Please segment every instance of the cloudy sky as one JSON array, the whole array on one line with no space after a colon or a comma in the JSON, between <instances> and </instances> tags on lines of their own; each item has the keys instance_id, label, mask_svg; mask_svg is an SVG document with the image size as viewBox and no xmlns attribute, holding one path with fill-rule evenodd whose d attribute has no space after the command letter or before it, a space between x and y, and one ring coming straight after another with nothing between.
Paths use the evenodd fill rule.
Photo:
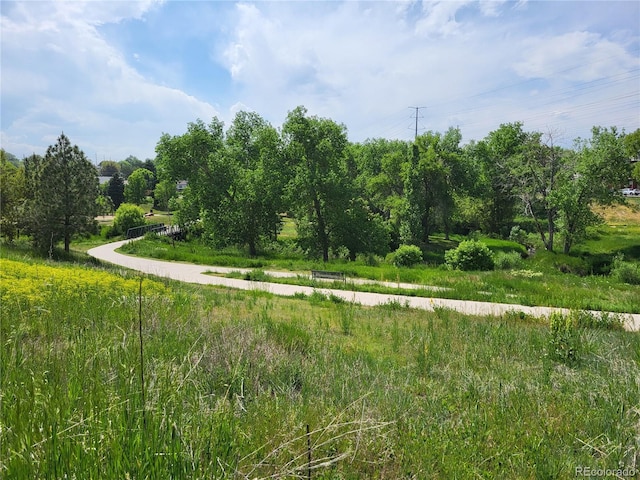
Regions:
<instances>
[{"instance_id":1,"label":"cloudy sky","mask_svg":"<svg viewBox=\"0 0 640 480\"><path fill-rule=\"evenodd\" d=\"M495 2L345 1L260 1L256 2L206 1L36 1L12 2L1 0L1 67L1 147L19 157L44 151L63 132L95 162L134 155L141 159L152 158L161 133L184 134L188 122L216 117L228 124L239 109L254 110L279 128L292 108L303 104L312 115L327 117L346 125L351 142L380 137L410 140L414 134L416 109L420 132L460 126L464 142L480 139L503 123L523 121L526 130L556 130L567 146L577 137L588 137L592 125L613 126L630 131L640 128L640 1L499 1Z\"/></svg>"}]
</instances>

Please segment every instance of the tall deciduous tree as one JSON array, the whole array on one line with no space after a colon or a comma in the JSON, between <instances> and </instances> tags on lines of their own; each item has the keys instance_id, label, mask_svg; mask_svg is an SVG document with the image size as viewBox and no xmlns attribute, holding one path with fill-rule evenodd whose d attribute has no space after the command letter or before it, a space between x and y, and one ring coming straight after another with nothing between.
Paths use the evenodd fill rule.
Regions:
<instances>
[{"instance_id":1,"label":"tall deciduous tree","mask_svg":"<svg viewBox=\"0 0 640 480\"><path fill-rule=\"evenodd\" d=\"M356 180L356 185L371 212L379 215L384 222L391 237L391 247L394 251L400 244L400 229L401 215L404 205L404 183L405 173L410 164L411 145L407 142L398 140L372 139L360 144L354 144L350 146L351 151L358 169L358 176Z\"/></svg>"},{"instance_id":2,"label":"tall deciduous tree","mask_svg":"<svg viewBox=\"0 0 640 480\"><path fill-rule=\"evenodd\" d=\"M575 153L569 156L560 181L560 186L554 193L553 203L558 207L560 230L564 239L564 253L568 253L573 245L584 237L587 227L598 223L600 219L591 208L594 204L609 204L615 201L617 188L629 178L630 166L620 133L614 128L593 127L592 136L589 140L580 139L576 141Z\"/></svg>"},{"instance_id":3,"label":"tall deciduous tree","mask_svg":"<svg viewBox=\"0 0 640 480\"><path fill-rule=\"evenodd\" d=\"M177 217L184 224L203 218L214 218L225 213L220 208L225 197L231 193L229 189L233 179L233 169L225 157L223 123L215 117L208 126L201 119L188 124L187 132L178 136L163 134L156 146L156 164L160 179L173 181L186 180L189 186L184 192ZM213 232L208 232L210 238Z\"/></svg>"},{"instance_id":4,"label":"tall deciduous tree","mask_svg":"<svg viewBox=\"0 0 640 480\"><path fill-rule=\"evenodd\" d=\"M286 166L283 158L280 138L277 131L257 113L240 111L227 132L226 141L226 156L233 171L229 188L229 195L223 196L221 208L226 214L211 219L216 226L218 236L228 243L248 245L250 254L256 256L258 243L265 238L275 239L281 227L280 213L284 210L283 191L288 179Z\"/></svg>"},{"instance_id":5,"label":"tall deciduous tree","mask_svg":"<svg viewBox=\"0 0 640 480\"><path fill-rule=\"evenodd\" d=\"M639 128L623 137L623 141L625 152L629 159L633 159L640 160L640 128Z\"/></svg>"},{"instance_id":6,"label":"tall deciduous tree","mask_svg":"<svg viewBox=\"0 0 640 480\"><path fill-rule=\"evenodd\" d=\"M100 175L105 176L112 176L115 174L120 172L120 164L117 162L109 160L106 160L99 163L99 169Z\"/></svg>"},{"instance_id":7,"label":"tall deciduous tree","mask_svg":"<svg viewBox=\"0 0 640 480\"><path fill-rule=\"evenodd\" d=\"M154 192L155 207L162 210L168 210L171 199L177 196L176 182L169 180L163 180L156 184Z\"/></svg>"},{"instance_id":8,"label":"tall deciduous tree","mask_svg":"<svg viewBox=\"0 0 640 480\"><path fill-rule=\"evenodd\" d=\"M482 169L481 181L483 185L484 228L486 232L507 236L513 223L517 196L515 190L515 181L511 174L511 162L514 157L521 154L527 139L527 134L523 130L521 122L502 124L497 130L490 132L488 136L477 144L474 151L478 162Z\"/></svg>"},{"instance_id":9,"label":"tall deciduous tree","mask_svg":"<svg viewBox=\"0 0 640 480\"><path fill-rule=\"evenodd\" d=\"M403 239L406 243L414 244L424 247L429 241L429 237L439 220L447 237L450 231L454 204L454 192L463 177L459 173L460 169L460 146L461 136L459 130L451 127L443 136L439 133L429 132L417 137L413 149L413 157L410 167L406 170L405 187L406 208L402 231Z\"/></svg>"},{"instance_id":10,"label":"tall deciduous tree","mask_svg":"<svg viewBox=\"0 0 640 480\"><path fill-rule=\"evenodd\" d=\"M295 213L300 241L308 250L319 252L325 262L329 260L330 234L336 220L342 215L349 200L345 180L347 176L344 160L347 139L345 126L337 124L331 120L307 115L307 110L301 105L289 113L283 127L283 133L288 156L294 168L294 176L289 186L291 205Z\"/></svg>"},{"instance_id":11,"label":"tall deciduous tree","mask_svg":"<svg viewBox=\"0 0 640 480\"><path fill-rule=\"evenodd\" d=\"M527 215L531 217L543 244L548 251L553 251L559 211L556 192L572 175L568 170L567 153L555 145L556 132L549 131L544 134L536 132L528 134L520 154L512 157L511 162L511 176L516 180L517 190Z\"/></svg>"},{"instance_id":12,"label":"tall deciduous tree","mask_svg":"<svg viewBox=\"0 0 640 480\"><path fill-rule=\"evenodd\" d=\"M98 181L96 169L77 146L72 146L68 138L63 133L54 145L48 147L44 158L33 156L25 160L25 169L28 187L33 197L28 201L27 220L27 228L36 246L43 249L52 248L57 241L64 240L64 251L68 252L72 237L75 234L91 231L95 226L96 198L98 194Z\"/></svg>"},{"instance_id":13,"label":"tall deciduous tree","mask_svg":"<svg viewBox=\"0 0 640 480\"><path fill-rule=\"evenodd\" d=\"M124 179L127 179L132 172L139 168L144 168L144 163L136 157L130 154L126 159L119 162L120 168L120 172Z\"/></svg>"},{"instance_id":14,"label":"tall deciduous tree","mask_svg":"<svg viewBox=\"0 0 640 480\"><path fill-rule=\"evenodd\" d=\"M148 192L150 179L153 179L153 173L146 169L140 168L132 172L127 181L124 191L124 195L126 202L138 205L144 203Z\"/></svg>"}]
</instances>

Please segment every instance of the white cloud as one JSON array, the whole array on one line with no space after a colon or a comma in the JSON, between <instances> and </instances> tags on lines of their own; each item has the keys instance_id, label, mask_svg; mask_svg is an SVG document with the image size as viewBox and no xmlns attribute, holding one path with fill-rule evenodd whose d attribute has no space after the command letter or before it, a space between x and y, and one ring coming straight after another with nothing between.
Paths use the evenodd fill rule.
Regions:
<instances>
[{"instance_id":1,"label":"white cloud","mask_svg":"<svg viewBox=\"0 0 640 480\"><path fill-rule=\"evenodd\" d=\"M600 34L583 31L578 31L554 35L528 38L523 41L523 60L514 65L516 72L526 78L533 78L562 79L576 81L588 81L617 74L638 66L638 58L633 56L625 50L624 46L604 38Z\"/></svg>"},{"instance_id":2,"label":"white cloud","mask_svg":"<svg viewBox=\"0 0 640 480\"><path fill-rule=\"evenodd\" d=\"M37 153L42 153L46 139L63 131L75 131L78 138L69 137L82 148L81 137L91 138L91 146L98 152L110 152L117 158L132 155L152 155L155 143L163 131L181 128L197 117L208 119L218 113L214 107L177 89L149 81L128 64L122 53L106 42L97 31L96 25L131 18L139 18L154 2L61 2L53 3L19 4L11 17L2 16L3 42L3 149L25 155L23 143L13 143L30 124L27 145L43 144ZM7 123L5 111L12 119ZM5 106L4 97L11 98ZM5 61L5 52L11 61Z\"/></svg>"},{"instance_id":3,"label":"white cloud","mask_svg":"<svg viewBox=\"0 0 640 480\"><path fill-rule=\"evenodd\" d=\"M258 2L254 3L182 2L144 2L32 2L3 4L0 28L2 36L2 124L0 139L3 147L18 155L31 153L38 145L41 153L62 130L91 157L120 159L132 154L142 157L153 156L153 149L161 133L184 133L187 122L216 116L228 122L239 109L254 110L278 127L296 105L305 105L311 114L328 117L347 125L352 140L383 136L411 139L414 126L409 106L424 106L418 128L440 130L459 124L465 139L479 139L504 122L524 120L526 129L564 121L568 131L587 132L592 124L638 126L638 48L640 40L633 18L640 10L629 2L607 4L585 3L588 15L560 2L431 2L409 1L375 2ZM611 8L624 9L625 16L611 14ZM196 49L200 56L188 57ZM636 76L626 74L636 68Z\"/></svg>"},{"instance_id":4,"label":"white cloud","mask_svg":"<svg viewBox=\"0 0 640 480\"><path fill-rule=\"evenodd\" d=\"M462 8L470 2L465 1L442 1L438 2L424 2L423 5L424 16L416 24L415 30L418 35L434 35L447 37L461 32L461 24L456 21L456 13Z\"/></svg>"}]
</instances>

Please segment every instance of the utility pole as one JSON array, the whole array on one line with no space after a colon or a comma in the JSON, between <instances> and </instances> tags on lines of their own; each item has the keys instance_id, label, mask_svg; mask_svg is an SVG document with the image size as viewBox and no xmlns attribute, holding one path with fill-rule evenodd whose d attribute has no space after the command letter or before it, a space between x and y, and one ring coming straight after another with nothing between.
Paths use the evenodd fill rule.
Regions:
<instances>
[{"instance_id":1,"label":"utility pole","mask_svg":"<svg viewBox=\"0 0 640 480\"><path fill-rule=\"evenodd\" d=\"M419 107L417 106L414 107L409 107L407 108L415 109L415 134L414 139L417 138L418 128L419 109L424 109L428 107L422 106Z\"/></svg>"}]
</instances>

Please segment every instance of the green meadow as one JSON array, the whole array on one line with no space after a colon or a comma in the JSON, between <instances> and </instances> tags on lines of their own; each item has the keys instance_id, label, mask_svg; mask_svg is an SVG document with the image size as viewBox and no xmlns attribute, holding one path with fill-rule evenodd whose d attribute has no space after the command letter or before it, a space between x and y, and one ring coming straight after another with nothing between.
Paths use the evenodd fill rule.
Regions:
<instances>
[{"instance_id":1,"label":"green meadow","mask_svg":"<svg viewBox=\"0 0 640 480\"><path fill-rule=\"evenodd\" d=\"M442 308L429 312L409 309L396 301L371 309L318 293L285 298L261 292L191 285L145 276L90 260L82 250L101 241L92 237L74 253L57 260L42 259L20 244L0 248L0 477L14 479L55 478L129 478L240 479L269 478L358 479L575 478L581 471L608 471L623 478L637 476L640 463L640 334L623 331L615 314L599 318L579 310L586 306L621 311L638 311L639 289L606 271L621 251L631 266L638 260L635 216L627 215L618 223L610 213L606 224L596 228L571 257L542 253L494 272L451 272L434 264L405 269L362 259L355 263L337 260L325 265L277 252L250 259L240 251L213 251L194 243L168 242L152 237L135 243L140 254L186 260L255 268L254 274L272 268L296 271L322 267L362 278L419 282L451 288L441 294L463 297L483 289L487 297L572 306L572 315L539 320L514 311L501 317L473 317ZM493 251L517 250L516 244L492 241ZM577 271L590 266L601 273Z\"/></svg>"}]
</instances>

